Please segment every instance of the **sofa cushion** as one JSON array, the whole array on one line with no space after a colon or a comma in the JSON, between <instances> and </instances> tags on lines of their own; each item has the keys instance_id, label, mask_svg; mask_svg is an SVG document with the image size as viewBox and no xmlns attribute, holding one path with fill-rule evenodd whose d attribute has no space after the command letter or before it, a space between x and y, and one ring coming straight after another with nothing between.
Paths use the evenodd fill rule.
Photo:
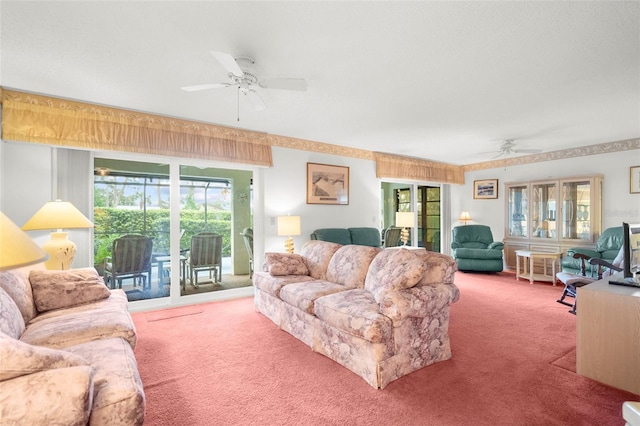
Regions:
<instances>
[{"instance_id":1,"label":"sofa cushion","mask_svg":"<svg viewBox=\"0 0 640 426\"><path fill-rule=\"evenodd\" d=\"M270 252L265 254L265 264L269 273L273 276L296 275L308 275L309 272L302 256L294 253L278 253Z\"/></svg>"},{"instance_id":2,"label":"sofa cushion","mask_svg":"<svg viewBox=\"0 0 640 426\"><path fill-rule=\"evenodd\" d=\"M363 246L359 245L348 245L340 248L336 251L328 265L326 276L326 280L343 285L348 288L363 288L369 266L381 249L376 247Z\"/></svg>"},{"instance_id":3,"label":"sofa cushion","mask_svg":"<svg viewBox=\"0 0 640 426\"><path fill-rule=\"evenodd\" d=\"M313 281L315 279L307 275L295 275L273 276L265 272L255 272L253 278L253 285L258 289L279 299L281 290L285 286L295 283Z\"/></svg>"},{"instance_id":4,"label":"sofa cushion","mask_svg":"<svg viewBox=\"0 0 640 426\"><path fill-rule=\"evenodd\" d=\"M374 247L381 247L381 232L377 228L367 227L355 227L353 228L348 228L351 238L351 244L371 246Z\"/></svg>"},{"instance_id":5,"label":"sofa cushion","mask_svg":"<svg viewBox=\"0 0 640 426\"><path fill-rule=\"evenodd\" d=\"M301 254L303 257L309 271L309 275L314 278L323 280L326 279L326 274L329 263L336 251L342 247L342 245L335 243L323 241L318 241L312 240L304 243L301 250Z\"/></svg>"},{"instance_id":6,"label":"sofa cushion","mask_svg":"<svg viewBox=\"0 0 640 426\"><path fill-rule=\"evenodd\" d=\"M37 315L37 311L35 307L31 285L29 281L29 272L32 270L45 270L44 262L34 265L0 272L0 287L4 289L14 301L18 307L26 324L30 321Z\"/></svg>"},{"instance_id":7,"label":"sofa cushion","mask_svg":"<svg viewBox=\"0 0 640 426\"><path fill-rule=\"evenodd\" d=\"M94 369L94 390L90 424L109 425L139 425L143 423L144 418L145 400L142 383L138 372L137 363L130 345L123 338L110 338L97 340L70 347L66 350L87 360Z\"/></svg>"},{"instance_id":8,"label":"sofa cushion","mask_svg":"<svg viewBox=\"0 0 640 426\"><path fill-rule=\"evenodd\" d=\"M45 312L50 310L69 307L97 301L109 297L111 293L104 283L103 279L98 274L95 268L81 268L61 271L55 270L31 271L29 278L32 287L34 300L38 312Z\"/></svg>"},{"instance_id":9,"label":"sofa cushion","mask_svg":"<svg viewBox=\"0 0 640 426\"><path fill-rule=\"evenodd\" d=\"M25 332L25 323L21 313L18 307L11 297L0 287L0 332L17 339Z\"/></svg>"},{"instance_id":10,"label":"sofa cushion","mask_svg":"<svg viewBox=\"0 0 640 426\"><path fill-rule=\"evenodd\" d=\"M0 364L0 381L6 380L42 371L59 368L90 365L89 363L81 357L65 351L52 349L28 344L20 341L0 332L0 358L2 361Z\"/></svg>"},{"instance_id":11,"label":"sofa cushion","mask_svg":"<svg viewBox=\"0 0 640 426\"><path fill-rule=\"evenodd\" d=\"M291 284L283 287L280 292L280 298L287 303L303 311L313 315L314 313L314 301L320 297L346 290L344 286L324 280L317 280L317 281L297 283Z\"/></svg>"},{"instance_id":12,"label":"sofa cushion","mask_svg":"<svg viewBox=\"0 0 640 426\"><path fill-rule=\"evenodd\" d=\"M318 298L314 303L314 310L317 317L328 325L350 334L364 339L373 343L379 343L388 342L392 337L392 324L390 319L379 312L379 305L368 290L360 289L351 289Z\"/></svg>"},{"instance_id":13,"label":"sofa cushion","mask_svg":"<svg viewBox=\"0 0 640 426\"><path fill-rule=\"evenodd\" d=\"M57 349L61 349L93 340L116 337L124 337L133 348L136 343L136 329L128 310L123 309L120 297L116 296L101 300L92 304L80 305L70 308L50 311L35 318L28 326L20 338L23 342ZM114 294L123 294L120 289Z\"/></svg>"},{"instance_id":14,"label":"sofa cushion","mask_svg":"<svg viewBox=\"0 0 640 426\"><path fill-rule=\"evenodd\" d=\"M491 249L471 248L464 247L462 248L458 248L454 250L454 256L459 259L467 259L490 260L502 260L503 257L502 250L495 249Z\"/></svg>"},{"instance_id":15,"label":"sofa cushion","mask_svg":"<svg viewBox=\"0 0 640 426\"><path fill-rule=\"evenodd\" d=\"M373 260L366 276L365 289L371 292L374 298L378 303L381 300L385 293L413 287L419 282L425 271L425 265L423 259L411 251L403 248L398 249L386 249L381 251Z\"/></svg>"}]
</instances>

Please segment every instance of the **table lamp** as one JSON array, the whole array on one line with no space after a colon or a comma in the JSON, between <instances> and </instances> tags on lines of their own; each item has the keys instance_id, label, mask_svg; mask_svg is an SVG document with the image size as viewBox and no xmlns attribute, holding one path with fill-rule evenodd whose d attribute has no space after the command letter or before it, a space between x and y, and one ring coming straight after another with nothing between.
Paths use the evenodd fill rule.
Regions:
<instances>
[{"instance_id":1,"label":"table lamp","mask_svg":"<svg viewBox=\"0 0 640 426\"><path fill-rule=\"evenodd\" d=\"M49 254L49 258L45 263L46 269L65 270L70 268L76 253L76 244L67 238L67 233L62 229L89 228L93 227L93 223L88 219L74 206L69 202L64 202L60 200L48 202L27 221L22 228L24 230L34 230L57 229L57 231L51 232L51 239L44 244L41 248Z\"/></svg>"},{"instance_id":2,"label":"table lamp","mask_svg":"<svg viewBox=\"0 0 640 426\"><path fill-rule=\"evenodd\" d=\"M277 222L277 228L278 236L288 236L288 238L285 242L285 249L287 253L294 253L294 245L293 241L292 236L300 235L301 231L300 216L279 216Z\"/></svg>"},{"instance_id":3,"label":"table lamp","mask_svg":"<svg viewBox=\"0 0 640 426\"><path fill-rule=\"evenodd\" d=\"M31 265L43 261L47 258L47 253L40 248L32 239L8 218L5 214L0 211L0 271Z\"/></svg>"},{"instance_id":4,"label":"table lamp","mask_svg":"<svg viewBox=\"0 0 640 426\"><path fill-rule=\"evenodd\" d=\"M402 227L401 235L401 239L403 243L403 246L406 246L409 239L409 232L407 228L412 228L414 225L414 212L396 212L396 227Z\"/></svg>"},{"instance_id":5,"label":"table lamp","mask_svg":"<svg viewBox=\"0 0 640 426\"><path fill-rule=\"evenodd\" d=\"M459 219L459 220L463 222L464 225L466 225L468 221L472 220L472 219L469 212L467 211L463 211L460 216Z\"/></svg>"}]
</instances>

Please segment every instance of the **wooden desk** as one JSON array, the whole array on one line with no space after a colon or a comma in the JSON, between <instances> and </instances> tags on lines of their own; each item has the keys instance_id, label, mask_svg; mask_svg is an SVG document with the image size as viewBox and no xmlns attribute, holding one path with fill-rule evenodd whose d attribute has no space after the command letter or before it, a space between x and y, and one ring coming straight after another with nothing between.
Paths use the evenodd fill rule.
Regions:
<instances>
[{"instance_id":1,"label":"wooden desk","mask_svg":"<svg viewBox=\"0 0 640 426\"><path fill-rule=\"evenodd\" d=\"M520 250L516 250L516 279L524 278L529 280L532 285L534 281L543 281L552 282L555 287L556 281L555 277L556 273L556 263L558 266L563 253L557 252L539 252ZM534 259L541 259L543 264L543 273L534 273ZM548 274L547 265L547 260L551 259L551 275ZM521 273L520 262L521 257L523 260L523 270Z\"/></svg>"},{"instance_id":2,"label":"wooden desk","mask_svg":"<svg viewBox=\"0 0 640 426\"><path fill-rule=\"evenodd\" d=\"M640 395L640 289L609 284L609 279L621 278L620 273L592 283L577 289L577 330L576 337L577 373L608 385Z\"/></svg>"}]
</instances>

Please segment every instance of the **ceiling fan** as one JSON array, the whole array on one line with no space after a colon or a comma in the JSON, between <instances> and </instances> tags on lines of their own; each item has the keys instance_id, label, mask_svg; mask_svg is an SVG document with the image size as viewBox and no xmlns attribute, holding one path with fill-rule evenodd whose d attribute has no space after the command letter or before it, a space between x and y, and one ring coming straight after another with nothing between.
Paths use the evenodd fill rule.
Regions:
<instances>
[{"instance_id":1,"label":"ceiling fan","mask_svg":"<svg viewBox=\"0 0 640 426\"><path fill-rule=\"evenodd\" d=\"M238 92L238 100L242 94L247 101L250 108L255 111L265 110L267 107L255 88L301 91L306 91L307 87L306 81L301 78L274 78L260 79L253 68L255 61L249 57L234 57L228 53L217 51L211 51L212 54L228 72L228 82L204 84L182 87L182 90L190 92L195 91L231 87L236 87Z\"/></svg>"},{"instance_id":2,"label":"ceiling fan","mask_svg":"<svg viewBox=\"0 0 640 426\"><path fill-rule=\"evenodd\" d=\"M516 143L515 145L514 139L507 139L502 142L497 155L492 158L506 157L513 154L522 153L538 153L543 151L540 149L524 149L516 148Z\"/></svg>"}]
</instances>

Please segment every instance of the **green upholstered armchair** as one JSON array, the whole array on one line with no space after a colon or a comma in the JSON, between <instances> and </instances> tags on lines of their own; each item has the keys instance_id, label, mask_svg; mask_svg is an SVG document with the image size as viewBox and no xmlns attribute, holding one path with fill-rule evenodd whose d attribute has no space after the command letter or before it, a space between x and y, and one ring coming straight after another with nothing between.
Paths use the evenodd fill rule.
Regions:
<instances>
[{"instance_id":1,"label":"green upholstered armchair","mask_svg":"<svg viewBox=\"0 0 640 426\"><path fill-rule=\"evenodd\" d=\"M577 274L581 272L581 266L580 259L574 259L573 255L576 253L582 254L589 258L600 259L612 264L623 244L623 231L621 226L604 229L597 241L594 249L579 247L568 249L566 256L563 257L561 264L563 272ZM590 275L594 275L596 271L591 271Z\"/></svg>"},{"instance_id":2,"label":"green upholstered armchair","mask_svg":"<svg viewBox=\"0 0 640 426\"><path fill-rule=\"evenodd\" d=\"M490 227L483 225L466 225L452 228L452 240L451 244L452 252L454 258L460 271L499 272L503 270L503 250L504 244L493 240L493 236Z\"/></svg>"}]
</instances>

